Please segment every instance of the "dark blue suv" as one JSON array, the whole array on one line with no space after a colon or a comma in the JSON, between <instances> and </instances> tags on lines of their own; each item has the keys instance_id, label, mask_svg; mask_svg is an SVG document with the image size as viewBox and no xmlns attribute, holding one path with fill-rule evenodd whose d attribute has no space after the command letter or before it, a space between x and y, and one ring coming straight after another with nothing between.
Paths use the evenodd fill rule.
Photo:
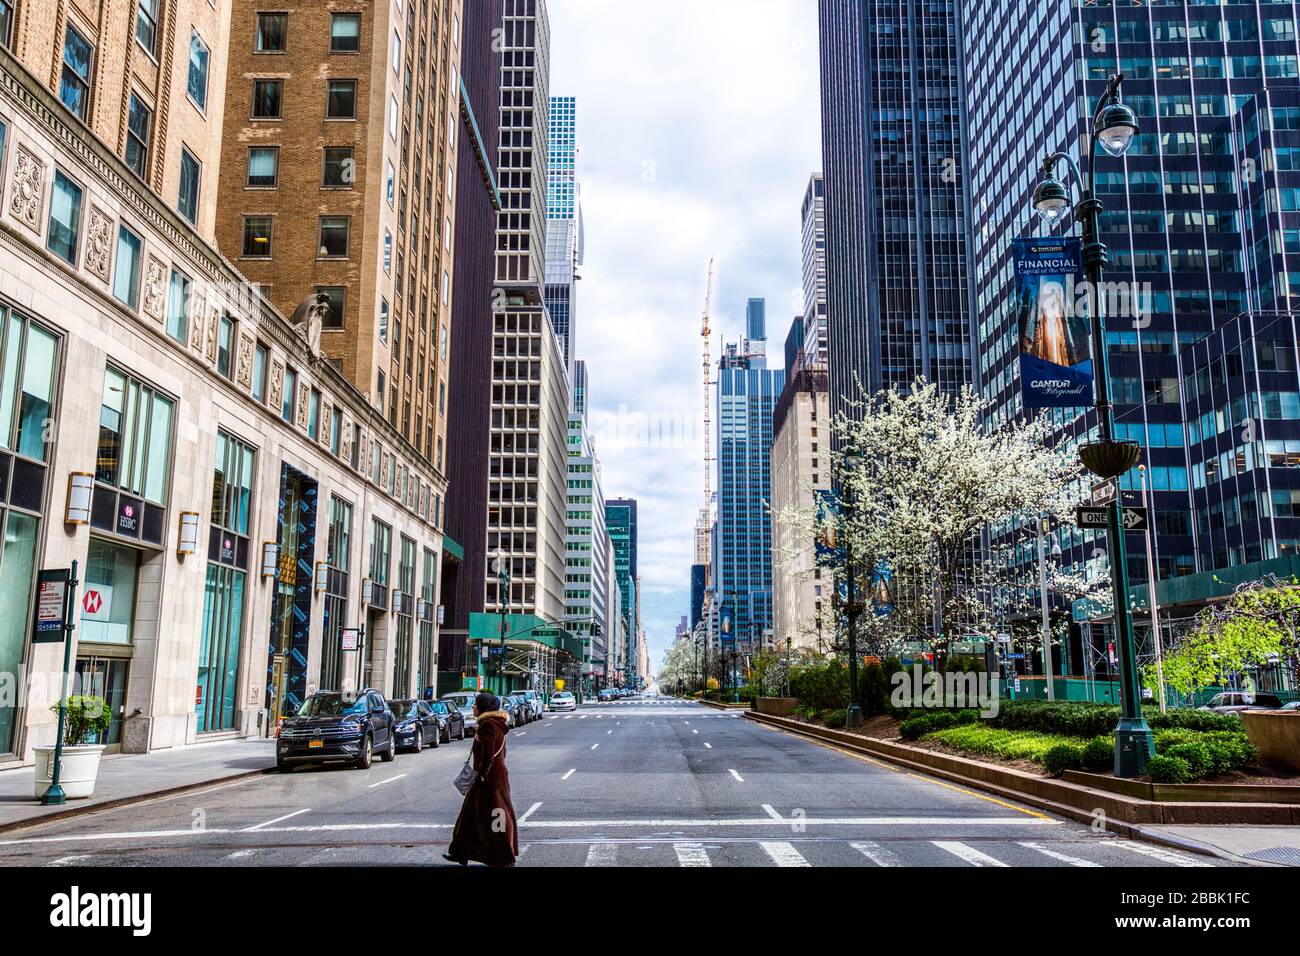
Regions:
<instances>
[{"instance_id":1,"label":"dark blue suv","mask_svg":"<svg viewBox=\"0 0 1300 956\"><path fill-rule=\"evenodd\" d=\"M277 743L277 769L285 773L298 764L337 762L352 762L358 769L368 769L376 751L385 762L393 760L396 754L395 718L383 696L373 689L366 689L354 696L335 691L318 691L305 701L295 716L285 719L281 725Z\"/></svg>"}]
</instances>

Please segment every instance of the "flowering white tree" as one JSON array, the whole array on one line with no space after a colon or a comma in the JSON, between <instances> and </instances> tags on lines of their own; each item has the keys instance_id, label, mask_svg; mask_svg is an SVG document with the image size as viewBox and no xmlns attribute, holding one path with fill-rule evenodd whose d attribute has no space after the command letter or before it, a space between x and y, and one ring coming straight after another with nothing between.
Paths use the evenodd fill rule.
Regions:
<instances>
[{"instance_id":1,"label":"flowering white tree","mask_svg":"<svg viewBox=\"0 0 1300 956\"><path fill-rule=\"evenodd\" d=\"M995 605L990 596L1011 572L1003 562L983 560L977 551L981 532L996 524L1042 514L1064 520L1077 502L1076 483L1083 471L1071 449L1053 446L1051 429L1045 417L988 426L988 406L967 388L954 395L920 379L907 391L891 389L857 405L853 415L838 417L831 425L837 441L833 461L842 504L837 514L818 513L817 509L798 509L777 516L777 520L796 523L800 532L850 550L861 582L871 589L873 568L889 570L874 583L878 590L889 577L888 598L894 613L883 619L866 612L860 620L867 630L891 629L896 637L953 639L959 626L982 629L991 623ZM844 579L843 551L824 551L819 562L832 568L837 582Z\"/></svg>"},{"instance_id":2,"label":"flowering white tree","mask_svg":"<svg viewBox=\"0 0 1300 956\"><path fill-rule=\"evenodd\" d=\"M663 663L657 676L657 682L660 688L682 691L689 687L695 676L696 661L692 639L677 640L665 651Z\"/></svg>"}]
</instances>

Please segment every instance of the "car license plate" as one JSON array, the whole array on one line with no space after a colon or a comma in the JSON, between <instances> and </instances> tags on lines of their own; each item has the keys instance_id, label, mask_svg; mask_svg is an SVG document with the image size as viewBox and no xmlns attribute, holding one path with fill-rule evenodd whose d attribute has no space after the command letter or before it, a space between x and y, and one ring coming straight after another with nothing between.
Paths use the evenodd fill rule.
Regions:
<instances>
[{"instance_id":1,"label":"car license plate","mask_svg":"<svg viewBox=\"0 0 1300 956\"><path fill-rule=\"evenodd\" d=\"M322 748L323 746L323 740L312 740L308 742L309 749Z\"/></svg>"}]
</instances>

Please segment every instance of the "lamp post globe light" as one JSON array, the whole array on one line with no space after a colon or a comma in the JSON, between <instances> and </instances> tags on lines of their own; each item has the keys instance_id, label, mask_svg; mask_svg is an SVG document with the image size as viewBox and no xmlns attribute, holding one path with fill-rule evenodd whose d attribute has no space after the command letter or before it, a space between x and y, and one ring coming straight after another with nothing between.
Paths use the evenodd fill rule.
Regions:
<instances>
[{"instance_id":1,"label":"lamp post globe light","mask_svg":"<svg viewBox=\"0 0 1300 956\"><path fill-rule=\"evenodd\" d=\"M1099 235L1099 219L1103 206L1094 196L1095 172L1098 144L1112 157L1121 157L1127 151L1139 129L1135 113L1121 102L1119 90L1124 74L1112 76L1093 116L1088 159L1083 175L1068 153L1057 152L1047 156L1032 200L1036 211L1049 227L1059 222L1070 208L1070 192L1054 175L1057 161L1065 162L1082 192L1082 198L1072 209L1082 228L1082 255L1089 302L1095 390L1094 405L1098 420L1099 439L1079 446L1080 461L1092 472L1103 479L1117 479L1137 465L1141 450L1138 443L1114 440L1104 314L1099 293L1103 270L1109 257ZM1154 749L1153 735L1142 714L1131 613L1125 539L1122 526L1121 497L1118 493L1108 507L1107 537L1112 581L1114 625L1120 656L1122 717L1115 733L1115 776L1123 778L1141 776Z\"/></svg>"},{"instance_id":2,"label":"lamp post globe light","mask_svg":"<svg viewBox=\"0 0 1300 956\"><path fill-rule=\"evenodd\" d=\"M856 728L861 722L861 709L858 698L857 649L857 620L865 606L857 594L857 573L850 534L844 534L845 570L847 590L844 611L848 621L849 667L849 701L845 724L846 729ZM840 455L838 481L842 509L846 518L853 517L856 509L853 490L846 484L846 480L854 475L862 464L861 454L852 446L847 446Z\"/></svg>"}]
</instances>

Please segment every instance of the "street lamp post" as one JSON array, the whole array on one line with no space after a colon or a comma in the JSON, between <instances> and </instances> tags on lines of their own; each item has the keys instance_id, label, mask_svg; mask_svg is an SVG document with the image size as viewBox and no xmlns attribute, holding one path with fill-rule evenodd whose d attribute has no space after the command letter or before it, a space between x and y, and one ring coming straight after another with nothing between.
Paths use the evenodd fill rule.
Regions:
<instances>
[{"instance_id":1,"label":"street lamp post","mask_svg":"<svg viewBox=\"0 0 1300 956\"><path fill-rule=\"evenodd\" d=\"M499 696L504 694L505 686L504 666L509 595L510 576L505 562L499 553L493 560L492 569L497 576L499 587L498 600L500 609L499 652L497 667L497 691Z\"/></svg>"},{"instance_id":2,"label":"street lamp post","mask_svg":"<svg viewBox=\"0 0 1300 956\"><path fill-rule=\"evenodd\" d=\"M1099 284L1109 255L1099 236L1099 219L1103 206L1093 195L1098 143L1114 158L1125 154L1139 128L1134 112L1121 102L1119 92L1123 74L1112 76L1093 116L1086 179L1068 154L1056 151L1043 162L1042 178L1034 192L1034 207L1048 226L1057 223L1070 208L1070 194L1063 183L1054 178L1055 163L1065 162L1082 190L1082 200L1073 207L1074 217L1081 223L1083 264L1088 289L1095 382L1094 407L1098 417L1099 440L1080 446L1080 460L1090 471L1104 479L1117 479L1137 465L1141 450L1137 443L1114 440L1107 350ZM1128 779L1143 774L1148 759L1154 752L1153 734L1142 715L1129 596L1128 576L1120 494L1108 504L1108 542L1111 568L1115 629L1120 652L1122 716L1115 734L1115 776Z\"/></svg>"},{"instance_id":3,"label":"street lamp post","mask_svg":"<svg viewBox=\"0 0 1300 956\"><path fill-rule=\"evenodd\" d=\"M1054 669L1052 660L1048 589L1047 584L1047 551L1045 545L1044 532L1048 530L1048 519L1040 516L1036 521L1039 565L1039 582L1042 634L1047 700L1055 701L1054 680ZM1051 552L1053 557L1059 557L1061 553L1060 545L1055 543Z\"/></svg>"},{"instance_id":4,"label":"street lamp post","mask_svg":"<svg viewBox=\"0 0 1300 956\"><path fill-rule=\"evenodd\" d=\"M846 713L846 729L856 728L861 722L861 707L858 699L857 660L857 621L866 606L859 598L857 591L857 570L854 559L851 535L845 534L845 571L847 579L847 599L844 609L848 622L849 662L849 706ZM854 473L860 464L860 457L857 451L851 447L845 449L841 456L840 492L842 501L842 507L846 517L851 517L856 510L852 491L845 485L844 478Z\"/></svg>"},{"instance_id":5,"label":"street lamp post","mask_svg":"<svg viewBox=\"0 0 1300 956\"><path fill-rule=\"evenodd\" d=\"M1145 540L1147 562L1148 594L1157 677L1159 706L1162 714L1166 713L1167 706L1163 667L1163 650L1156 588L1158 576L1158 568L1153 552L1154 527L1149 524L1144 536ZM1145 465L1139 465L1139 471L1142 479L1143 491L1143 504L1147 509L1149 515L1154 516L1154 501L1150 492L1149 479Z\"/></svg>"}]
</instances>

